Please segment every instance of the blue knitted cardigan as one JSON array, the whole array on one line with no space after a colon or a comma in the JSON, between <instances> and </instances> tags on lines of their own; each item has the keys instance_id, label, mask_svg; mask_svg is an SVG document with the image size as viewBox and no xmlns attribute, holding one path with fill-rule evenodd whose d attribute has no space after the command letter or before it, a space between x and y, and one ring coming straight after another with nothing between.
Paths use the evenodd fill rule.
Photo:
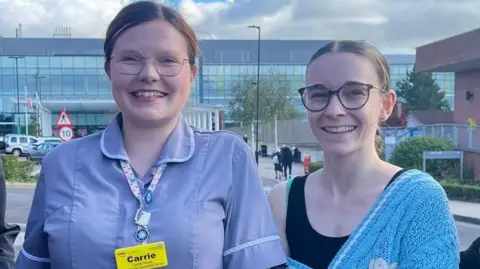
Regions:
<instances>
[{"instance_id":1,"label":"blue knitted cardigan","mask_svg":"<svg viewBox=\"0 0 480 269\"><path fill-rule=\"evenodd\" d=\"M453 217L450 211L449 202L444 189L429 175L417 170L408 170L400 175L382 194L357 227L329 265L328 269L449 269L459 269L459 241ZM289 268L296 269L306 269L311 268L289 258Z\"/></svg>"}]
</instances>

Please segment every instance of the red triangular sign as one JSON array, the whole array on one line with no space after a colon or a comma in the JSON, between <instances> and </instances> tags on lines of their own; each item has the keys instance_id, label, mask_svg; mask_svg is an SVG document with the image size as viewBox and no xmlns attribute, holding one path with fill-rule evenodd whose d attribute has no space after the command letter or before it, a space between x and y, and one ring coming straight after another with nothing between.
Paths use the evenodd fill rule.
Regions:
<instances>
[{"instance_id":1,"label":"red triangular sign","mask_svg":"<svg viewBox=\"0 0 480 269\"><path fill-rule=\"evenodd\" d=\"M56 126L58 127L63 126L72 126L73 124L70 118L65 110L62 110L56 122Z\"/></svg>"}]
</instances>

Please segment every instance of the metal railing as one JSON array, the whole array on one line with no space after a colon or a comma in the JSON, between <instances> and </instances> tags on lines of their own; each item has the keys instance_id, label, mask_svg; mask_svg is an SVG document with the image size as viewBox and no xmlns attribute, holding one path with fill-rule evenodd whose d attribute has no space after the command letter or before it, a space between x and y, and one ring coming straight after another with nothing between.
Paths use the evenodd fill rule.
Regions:
<instances>
[{"instance_id":1,"label":"metal railing","mask_svg":"<svg viewBox=\"0 0 480 269\"><path fill-rule=\"evenodd\" d=\"M386 144L397 144L410 137L421 136L431 136L451 140L457 149L467 150L480 151L480 128L472 128L468 125L454 124L435 124L433 125L425 125L414 128L396 128L398 127L390 128L382 128L382 135Z\"/></svg>"}]
</instances>

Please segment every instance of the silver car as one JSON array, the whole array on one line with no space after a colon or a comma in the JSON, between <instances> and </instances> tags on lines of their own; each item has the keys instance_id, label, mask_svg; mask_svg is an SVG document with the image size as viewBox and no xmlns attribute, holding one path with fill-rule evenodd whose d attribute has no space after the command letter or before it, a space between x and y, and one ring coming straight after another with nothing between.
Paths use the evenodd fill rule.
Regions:
<instances>
[{"instance_id":1,"label":"silver car","mask_svg":"<svg viewBox=\"0 0 480 269\"><path fill-rule=\"evenodd\" d=\"M8 134L4 136L5 148L5 153L9 154L13 154L15 156L27 155L28 153L30 144L37 143L39 139L33 136L32 136L13 134Z\"/></svg>"},{"instance_id":2,"label":"silver car","mask_svg":"<svg viewBox=\"0 0 480 269\"><path fill-rule=\"evenodd\" d=\"M35 149L32 149L28 154L26 159L40 163L41 163L45 155L51 150L57 146L62 143L54 142L47 142L39 144Z\"/></svg>"}]
</instances>

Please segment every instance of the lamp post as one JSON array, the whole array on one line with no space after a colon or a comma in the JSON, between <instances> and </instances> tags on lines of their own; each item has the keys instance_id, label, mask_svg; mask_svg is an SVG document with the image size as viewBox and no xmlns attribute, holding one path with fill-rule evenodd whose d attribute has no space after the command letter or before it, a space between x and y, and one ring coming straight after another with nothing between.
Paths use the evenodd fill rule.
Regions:
<instances>
[{"instance_id":1,"label":"lamp post","mask_svg":"<svg viewBox=\"0 0 480 269\"><path fill-rule=\"evenodd\" d=\"M253 28L258 30L257 53L258 53L257 58L257 80L256 87L257 85L256 92L256 116L255 135L255 159L258 166L259 160L259 149L258 145L259 127L259 97L260 75L260 48L261 34L261 30L260 26L252 25L247 27L249 28Z\"/></svg>"},{"instance_id":2,"label":"lamp post","mask_svg":"<svg viewBox=\"0 0 480 269\"><path fill-rule=\"evenodd\" d=\"M42 92L41 85L42 87L42 82L41 80L46 78L46 76L39 75L38 69L37 72L34 76L36 83L36 96L35 96L37 100L36 110L37 124L37 135L42 135L43 137L42 124L42 118L40 114L42 111L39 107L41 100Z\"/></svg>"},{"instance_id":3,"label":"lamp post","mask_svg":"<svg viewBox=\"0 0 480 269\"><path fill-rule=\"evenodd\" d=\"M19 95L20 97L19 90L19 80L18 63L18 59L24 58L24 56L9 56L8 58L14 59L15 61L15 66L16 84L17 110L16 115L18 118L19 120L20 110L20 100ZM19 135L20 133L20 123L18 120L17 125L17 131Z\"/></svg>"}]
</instances>

